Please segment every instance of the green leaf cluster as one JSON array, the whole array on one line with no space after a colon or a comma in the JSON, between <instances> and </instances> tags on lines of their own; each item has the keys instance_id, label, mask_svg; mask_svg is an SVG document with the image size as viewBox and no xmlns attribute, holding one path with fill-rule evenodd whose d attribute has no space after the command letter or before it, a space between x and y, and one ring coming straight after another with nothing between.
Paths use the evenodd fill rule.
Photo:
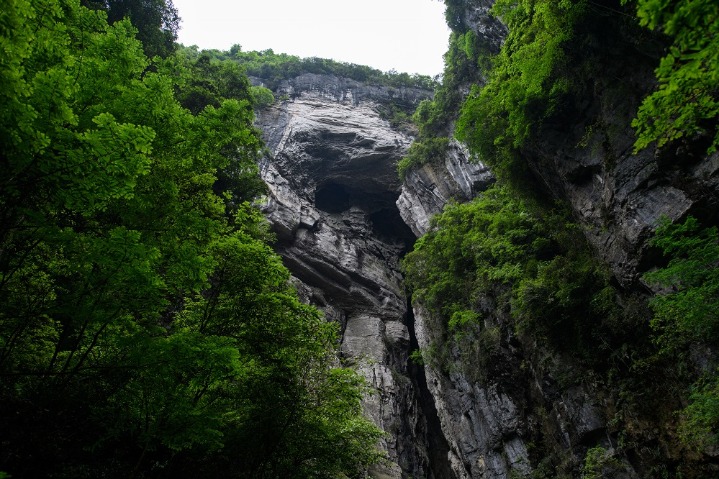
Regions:
<instances>
[{"instance_id":1,"label":"green leaf cluster","mask_svg":"<svg viewBox=\"0 0 719 479\"><path fill-rule=\"evenodd\" d=\"M585 457L584 463L581 470L581 479L599 479L625 473L622 463L613 456L614 451L606 449L600 446L596 446L588 450Z\"/></svg>"},{"instance_id":2,"label":"green leaf cluster","mask_svg":"<svg viewBox=\"0 0 719 479\"><path fill-rule=\"evenodd\" d=\"M568 68L570 57L568 51L576 40L576 27L586 14L586 2L582 0L498 0L491 9L509 29L508 35L498 55L492 58L492 66L486 86L475 85L463 106L457 125L457 137L466 143L501 174L511 168L509 164L514 158L513 152L524 147L537 132L542 124L559 112L571 90L572 77Z\"/></svg>"},{"instance_id":3,"label":"green leaf cluster","mask_svg":"<svg viewBox=\"0 0 719 479\"><path fill-rule=\"evenodd\" d=\"M683 0L670 2L654 0L637 0L637 15L642 25L652 30L659 30L669 38L671 44L666 55L661 60L655 72L659 85L658 89L644 100L632 125L637 130L636 152L655 142L660 147L676 140L702 135L710 137L708 152L715 152L719 144L719 130L716 125L719 114L719 40L719 4L712 0Z\"/></svg>"},{"instance_id":4,"label":"green leaf cluster","mask_svg":"<svg viewBox=\"0 0 719 479\"><path fill-rule=\"evenodd\" d=\"M719 251L719 237L716 227L702 228L696 218L689 217L681 224L672 224L666 219L657 230L651 244L659 248L670 260L666 266L645 274L644 280L663 289L652 299L651 304L655 315L651 325L659 334L658 339L663 346L669 348L680 346L692 341L715 342L719 331Z\"/></svg>"},{"instance_id":5,"label":"green leaf cluster","mask_svg":"<svg viewBox=\"0 0 719 479\"><path fill-rule=\"evenodd\" d=\"M17 477L321 477L356 476L379 457L374 446L381 432L361 415L362 383L356 373L335 366L336 326L299 300L281 260L266 243L270 236L265 220L249 202L263 191L255 165L263 146L255 127L249 82L236 63L180 55L148 60L129 20L108 24L105 12L82 7L79 0L15 0L0 10L0 383L0 469Z\"/></svg>"},{"instance_id":6,"label":"green leaf cluster","mask_svg":"<svg viewBox=\"0 0 719 479\"><path fill-rule=\"evenodd\" d=\"M703 451L719 444L719 371L713 371L695 384L689 397L690 404L680 412L681 423L679 429L679 434L683 443L695 450Z\"/></svg>"},{"instance_id":7,"label":"green leaf cluster","mask_svg":"<svg viewBox=\"0 0 719 479\"><path fill-rule=\"evenodd\" d=\"M592 257L577 229L568 223L560 210L540 214L536 207L513 195L503 186L494 186L471 203L449 205L442 214L435 217L432 229L416 243L414 251L408 254L403 263L414 299L429 309L440 322L440 330L451 333L449 343L470 331L479 343L492 350L498 342L496 331L483 319L506 314L511 318L515 331L544 338L556 347L592 361L602 354L595 347L595 340L600 331L607 330L616 313L615 301L616 291L609 284L608 274Z\"/></svg>"},{"instance_id":8,"label":"green leaf cluster","mask_svg":"<svg viewBox=\"0 0 719 479\"><path fill-rule=\"evenodd\" d=\"M645 281L661 289L650 301L654 315L651 323L661 354L670 355L677 360L685 360L698 345L716 345L719 326L719 236L716 227L702 228L697 219L690 216L684 222L673 224L665 219L656 232L651 244L661 249L670 260L667 265L644 275ZM689 398L691 402L681 413L680 438L689 448L702 450L719 442L719 371L709 370L693 386Z\"/></svg>"},{"instance_id":9,"label":"green leaf cluster","mask_svg":"<svg viewBox=\"0 0 719 479\"><path fill-rule=\"evenodd\" d=\"M262 109L267 107L273 104L275 100L274 96L271 90L265 87L261 86L251 86L250 91L251 97L256 108Z\"/></svg>"},{"instance_id":10,"label":"green leaf cluster","mask_svg":"<svg viewBox=\"0 0 719 479\"><path fill-rule=\"evenodd\" d=\"M145 54L149 57L160 56L164 58L172 54L176 48L175 42L179 28L180 20L178 13L171 0L83 0L82 4L90 8L103 10L107 13L108 21L111 24L128 18L137 30L136 38L142 43Z\"/></svg>"}]
</instances>

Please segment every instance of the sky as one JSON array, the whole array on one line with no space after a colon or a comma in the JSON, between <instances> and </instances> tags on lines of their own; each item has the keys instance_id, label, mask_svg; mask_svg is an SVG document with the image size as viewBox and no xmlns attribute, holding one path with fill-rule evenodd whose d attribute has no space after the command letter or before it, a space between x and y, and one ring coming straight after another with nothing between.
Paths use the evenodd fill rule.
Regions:
<instances>
[{"instance_id":1,"label":"sky","mask_svg":"<svg viewBox=\"0 0 719 479\"><path fill-rule=\"evenodd\" d=\"M213 49L228 50L234 44L240 44L243 51L272 49L277 53L285 53L305 57L318 57L371 66L384 71L395 70L399 72L416 73L433 76L443 72L443 56L447 48L449 31L444 19L444 3L439 0L185 0L172 0L182 19L178 41L187 46L196 45L201 49Z\"/></svg>"}]
</instances>

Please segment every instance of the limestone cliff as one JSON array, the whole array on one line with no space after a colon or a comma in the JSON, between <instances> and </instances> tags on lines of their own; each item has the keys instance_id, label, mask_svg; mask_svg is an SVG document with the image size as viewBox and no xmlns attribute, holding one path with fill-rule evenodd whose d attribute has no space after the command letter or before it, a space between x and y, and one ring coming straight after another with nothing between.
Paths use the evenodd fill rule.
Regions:
<instances>
[{"instance_id":1,"label":"limestone cliff","mask_svg":"<svg viewBox=\"0 0 719 479\"><path fill-rule=\"evenodd\" d=\"M413 104L430 94L425 91L371 87L337 77L307 74L282 84L275 95L287 98L260 112L257 123L264 133L269 152L261 165L261 173L270 190L264 210L278 236L277 249L298 281L298 287L308 301L320 307L329 319L342 325L341 360L355 366L367 379L372 389L365 399L365 411L372 420L388 433L381 447L388 453L389 464L379 466L371 475L377 477L443 477L440 464L432 466L430 444L436 447L438 431L431 431L416 380L410 373L408 359L411 338L407 322L407 301L398 264L400 255L411 246L415 238L412 232L403 222L395 205L401 189L394 165L405 153L412 139L405 134L392 129L379 115L380 102L392 99Z\"/></svg>"},{"instance_id":2,"label":"limestone cliff","mask_svg":"<svg viewBox=\"0 0 719 479\"><path fill-rule=\"evenodd\" d=\"M654 477L659 464L681 463L682 457L670 427L664 421L671 421L671 409L682 407L676 397L656 402L665 412L622 409L626 400L618 392L618 381L612 382L572 357L518 334L507 313L493 308L493 297L476 300L484 313L483 330L497 332L495 348L487 362L480 362L479 337L451 350L443 365L429 364L425 367L428 383L449 448L449 458L453 477L472 478L542 477L563 461L562 467L577 477L590 449L605 451L601 476L616 478ZM645 298L650 292L640 279L642 273L659 264L658 253L648 243L662 216L676 221L690 214L716 225L719 200L719 154L705 156L706 140L691 138L672 150L633 152L634 133L630 125L640 100L652 87L653 63L639 54L628 70L617 60L593 79L588 98L582 98L571 117L557 119L542 128L540 138L520 152L542 194L568 205L597 257L610 267L621 294ZM452 174L457 145L449 149L445 167L426 165L409 170L398 205L402 215L418 235L427 230L427 216L440 211L448 196L444 191L448 174L463 193L455 198L470 197L478 190L467 188L463 175ZM456 31L472 31L490 51L502 42L502 30L487 13L494 0L446 1ZM419 304L413 305L419 346L428 349L447 335L446 318L434 318ZM706 450L699 469L715 471L716 451ZM699 353L694 367L702 368L709 353ZM480 166L460 167L470 178ZM648 322L647 314L632 313ZM632 353L626 352L627 367Z\"/></svg>"},{"instance_id":3,"label":"limestone cliff","mask_svg":"<svg viewBox=\"0 0 719 479\"><path fill-rule=\"evenodd\" d=\"M269 151L259 167L270 190L264 208L278 237L276 248L293 274L304 297L342 327L341 361L354 365L367 378L373 392L365 397L365 412L388 434L381 445L390 461L369 472L372 477L484 478L545 477L558 468L578 476L590 450L601 451L602 477L627 478L652 477L654 461L681 462L671 434L650 410L630 417L615 384L580 360L517 332L508 312L495 309L493 297L476 298L484 314L482 328L495 334L492 354L479 361L477 337L450 351L445 365L416 365L407 359L413 348L430 348L447 333L443 318L435 318L419 304L409 306L399 266L400 257L430 228L430 221L449 201L471 201L495 180L483 163L470 160L467 148L452 139L444 159L410 168L400 183L394 167L414 139L392 126L380 115L387 103L400 104L409 109L431 94L417 89L380 87L328 75L305 74L281 83L274 93L278 101L257 115ZM542 130L542 139L522 152L533 177L547 197L567 203L597 257L609 266L623 302L632 295L644 297L650 292L638 278L657 261L657 253L647 243L661 216L677 219L690 214L715 221L719 194L719 155L705 157L696 144L675 152L633 154L631 121L640 98L651 85L652 67L639 61L631 75L619 86L611 82L612 74L593 80L593 94L561 126L549 125ZM448 1L448 21L480 38L477 43L490 51L497 51L507 30L487 13L494 0ZM663 416L671 418L671 404ZM466 95L467 84L457 86Z\"/></svg>"},{"instance_id":4,"label":"limestone cliff","mask_svg":"<svg viewBox=\"0 0 719 479\"><path fill-rule=\"evenodd\" d=\"M451 141L448 150L442 164L425 164L410 170L405 177L397 203L401 217L417 236L426 233L430 225L431 216L441 212L444 206L451 200L460 201L468 201L485 189L494 181L494 177L486 166L481 163L470 162L469 153L463 145L456 141Z\"/></svg>"}]
</instances>

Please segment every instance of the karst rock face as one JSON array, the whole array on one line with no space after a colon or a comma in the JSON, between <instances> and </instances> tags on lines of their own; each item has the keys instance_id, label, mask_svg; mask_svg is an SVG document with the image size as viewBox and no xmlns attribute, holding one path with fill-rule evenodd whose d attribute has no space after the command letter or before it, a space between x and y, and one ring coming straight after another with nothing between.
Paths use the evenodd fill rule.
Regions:
<instances>
[{"instance_id":1,"label":"karst rock face","mask_svg":"<svg viewBox=\"0 0 719 479\"><path fill-rule=\"evenodd\" d=\"M355 366L367 380L373 392L367 395L364 405L367 415L388 434L381 445L391 461L371 471L375 477L432 477L427 423L416 381L409 372L410 333L407 322L407 300L399 268L399 256L410 247L416 237L402 220L395 204L401 189L395 164L405 153L412 139L393 128L378 113L379 103L392 99L415 104L431 92L366 86L352 81L331 76L306 74L283 84L275 94L287 98L259 113L257 125L262 129L269 152L260 166L262 176L268 186L269 194L264 209L277 235L277 249L296 279L301 293L309 302L321 308L329 320L338 321L342 329L341 359Z\"/></svg>"},{"instance_id":2,"label":"karst rock face","mask_svg":"<svg viewBox=\"0 0 719 479\"><path fill-rule=\"evenodd\" d=\"M407 173L402 185L401 193L396 203L402 218L417 236L421 236L429 230L431 217L440 212L450 200L463 201L470 200L494 182L494 177L487 167L480 162L469 162L470 155L465 146L455 140L451 140L446 155L442 164L426 164L410 169Z\"/></svg>"},{"instance_id":3,"label":"karst rock face","mask_svg":"<svg viewBox=\"0 0 719 479\"><path fill-rule=\"evenodd\" d=\"M648 242L663 217L676 221L690 214L716 223L719 200L719 154L706 155L706 143L688 141L677 149L634 151L635 134L630 125L641 99L655 86L652 62L638 63L620 84L613 75L595 79L593 96L580 105L580 110L560 127L544 126L541 138L523 151L523 158L542 192L568 205L597 257L608 266L622 291L646 295L648 288L641 280L641 274L662 261ZM584 366L540 344L530 343L517 335L505 313L492 309L492 298L479 298L487 304L483 327L499 332L498 351L489 364L479 364L471 351L454 348L441 366L426 365L426 380L448 448L448 461L453 477L495 479L532 476L542 459L531 452L538 447L562 457L578 471L589 448L599 446L615 454L613 469L602 477L639 478L651 465L651 459L623 456L618 449L611 423L616 411L616 392ZM458 161L461 145L452 143L443 165L425 165L407 172L398 204L402 216L417 235L427 231L431 215L441 210L449 196L458 199L473 197L493 180L481 163L464 164ZM463 10L454 9L454 21L478 35L490 51L498 49L506 30L487 14L494 0L467 0ZM429 349L447 330L419 304L412 305L418 346ZM632 432L648 443L662 443L662 424L648 422Z\"/></svg>"},{"instance_id":4,"label":"karst rock face","mask_svg":"<svg viewBox=\"0 0 719 479\"><path fill-rule=\"evenodd\" d=\"M430 92L373 87L331 76L307 74L282 84L275 94L285 99L258 113L257 125L263 132L269 152L259 166L270 193L263 208L277 235L276 248L296 279L298 288L307 301L321 308L329 320L337 321L342 327L341 359L355 366L368 381L374 392L365 398L365 413L388 434L381 445L391 461L370 472L374 477L464 477L450 461L462 462L462 452L449 452L459 439L446 440L442 431L452 423L454 411L431 394L443 394L442 390L427 384L423 368L407 360L411 349L417 347L412 313L409 309L398 260L429 227L429 220L450 200L467 201L494 181L486 166L469 162L467 149L453 141L444 162L413 169L401 185L395 165L406 153L413 138L393 128L378 113L383 102L403 100L414 105ZM443 408L438 417L435 403Z\"/></svg>"},{"instance_id":5,"label":"karst rock face","mask_svg":"<svg viewBox=\"0 0 719 479\"><path fill-rule=\"evenodd\" d=\"M564 452L562 457L579 467L588 448L599 445L611 451L615 446L609 430L613 405L607 386L587 375L580 380L568 380L588 372L569 358L557 356L541 344L530 344L515 335L509 319L491 311L491 298L487 298L487 326L499 332L499 351L490 365L466 364L466 351L452 351L445 367L417 366L407 358L415 347L429 347L445 332L420 303L409 307L399 263L401 257L430 226L430 219L450 201L468 201L494 182L491 172L479 161L469 161L467 149L453 140L443 161L410 169L401 183L395 165L405 154L413 138L394 128L378 113L394 101L415 106L431 92L374 86L328 75L305 74L282 83L274 92L278 102L258 113L257 127L261 128L269 151L259 166L269 191L264 209L277 235L276 248L292 272L302 296L342 326L341 360L357 367L374 391L365 398L365 413L387 433L381 444L390 461L370 471L372 478L467 478L500 479L531 476L541 458L533 457L532 448ZM527 161L538 182L555 197L568 203L598 257L610 267L618 283L626 289L643 287L638 278L656 256L647 243L661 216L677 219L689 214L713 215L719 202L719 155L707 156L691 151L677 154L682 158L657 156L649 151L634 155L631 120L641 95L627 97L598 82L597 95L586 106L586 120L578 120L570 130L547 131L544 140L527 153ZM493 0L472 0L456 19L481 36L490 51L498 49L506 29L487 13ZM632 479L639 476L631 463L619 456L611 477ZM649 83L651 69L632 79Z\"/></svg>"}]
</instances>

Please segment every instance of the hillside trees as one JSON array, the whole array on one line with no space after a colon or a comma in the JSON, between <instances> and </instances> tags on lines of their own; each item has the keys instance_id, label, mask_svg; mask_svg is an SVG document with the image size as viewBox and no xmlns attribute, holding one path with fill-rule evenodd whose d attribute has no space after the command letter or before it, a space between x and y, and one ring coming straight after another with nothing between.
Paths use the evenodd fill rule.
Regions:
<instances>
[{"instance_id":1,"label":"hillside trees","mask_svg":"<svg viewBox=\"0 0 719 479\"><path fill-rule=\"evenodd\" d=\"M490 46L482 45L478 36L465 27L463 31L455 31L450 34L448 49L444 56L445 65L442 82L435 90L434 98L430 100L423 100L418 106L412 117L419 130L417 138L413 143L407 156L400 161L397 166L399 176L403 178L411 167L440 160L446 152L451 132L463 99L461 92L466 86L476 81L481 81L482 70L478 57L482 51L491 50ZM447 12L449 16L453 6L448 4ZM454 28L462 28L459 24Z\"/></svg>"},{"instance_id":2,"label":"hillside trees","mask_svg":"<svg viewBox=\"0 0 719 479\"><path fill-rule=\"evenodd\" d=\"M229 52L210 51L218 57L224 59L232 59L244 67L248 75L262 78L269 88L274 89L280 81L292 78L304 73L327 74L355 80L361 82L400 88L414 88L431 89L436 86L436 81L427 75L400 73L394 71L384 72L367 66L314 57L305 58L281 53L276 53L271 49L260 51L250 51L244 52L239 45L234 45Z\"/></svg>"},{"instance_id":3,"label":"hillside trees","mask_svg":"<svg viewBox=\"0 0 719 479\"><path fill-rule=\"evenodd\" d=\"M246 202L262 191L255 164L262 145L253 123L248 82L234 66L208 65L175 56L151 65L128 19L108 25L104 11L84 8L78 0L16 0L0 12L0 346L0 469L16 477L164 477L222 475L233 477L333 477L341 473L351 475L378 458L373 447L379 431L360 416L360 381L353 372L333 367L336 332L315 310L302 304L288 282L289 274L267 244L268 230L259 213ZM199 86L204 87L204 99L190 101Z\"/></svg>"}]
</instances>

